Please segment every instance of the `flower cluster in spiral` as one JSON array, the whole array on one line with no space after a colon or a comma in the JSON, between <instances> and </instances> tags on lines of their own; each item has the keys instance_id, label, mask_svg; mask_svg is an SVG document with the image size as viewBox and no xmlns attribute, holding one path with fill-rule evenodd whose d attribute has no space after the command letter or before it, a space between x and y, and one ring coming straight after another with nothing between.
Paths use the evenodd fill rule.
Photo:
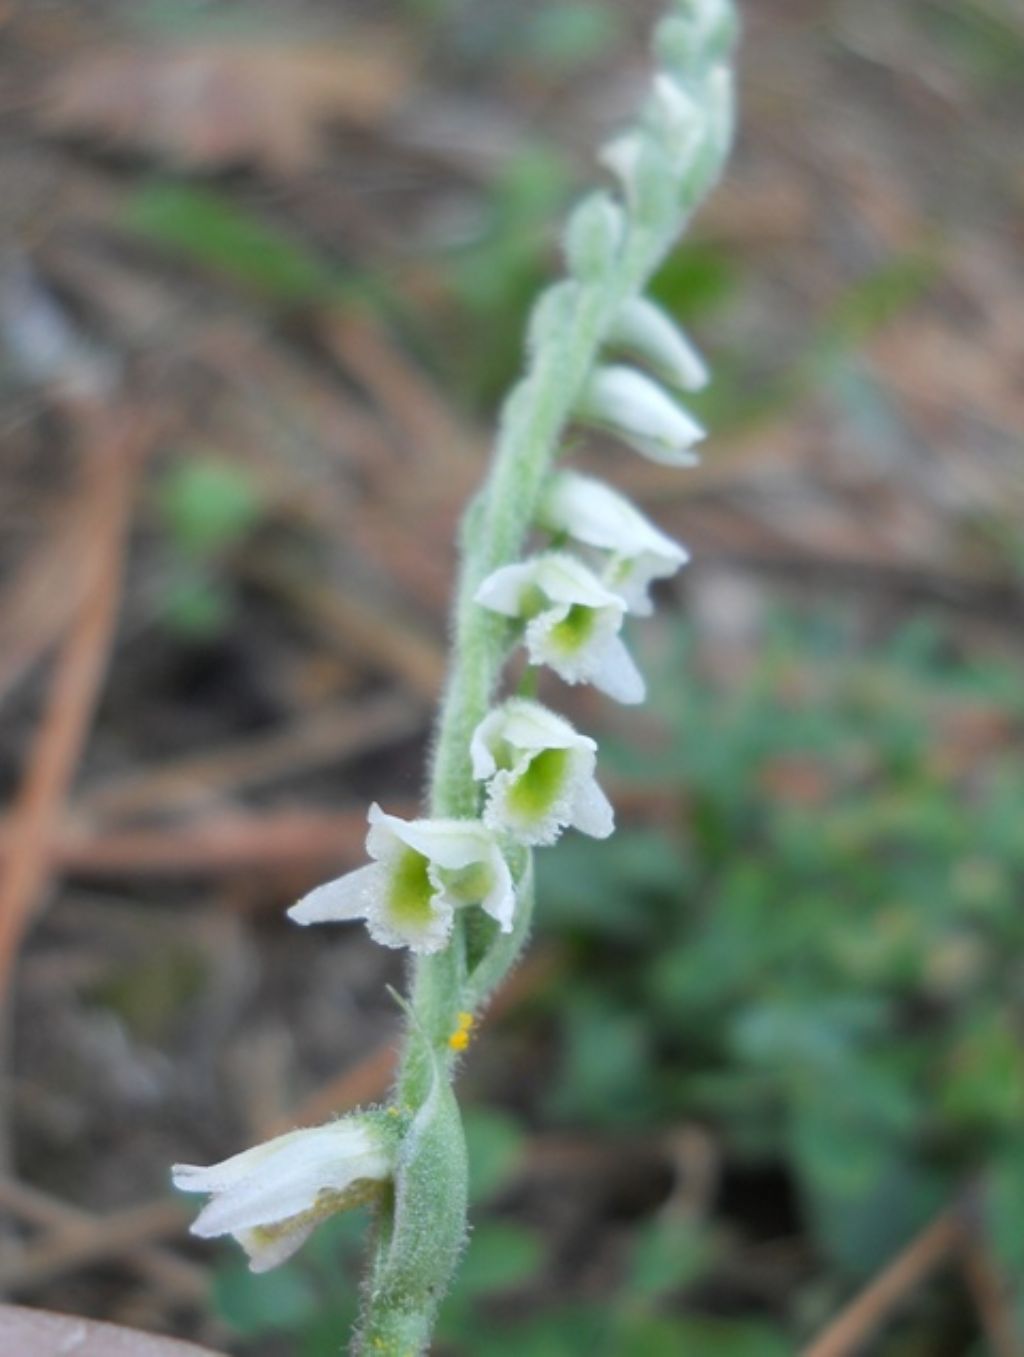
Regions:
<instances>
[{"instance_id":1,"label":"flower cluster in spiral","mask_svg":"<svg viewBox=\"0 0 1024 1357\"><path fill-rule=\"evenodd\" d=\"M300 924L365 920L372 937L383 945L430 955L448 945L457 909L479 905L506 933L513 928L516 894L507 856L509 845L547 846L569 826L599 839L614 831L613 809L595 779L597 743L539 702L515 696L492 709L473 731L470 750L473 775L484 793L481 819L405 821L371 806L367 849L372 862L314 890L288 912ZM674 575L688 559L686 549L658 529L628 498L600 480L563 468L549 476L534 527L550 539L546 550L491 572L476 589L474 605L512 620L531 667L546 667L569 685L587 683L624 704L641 702L646 684L620 634L627 614L651 615L650 584ZM697 424L655 377L629 367L599 367L586 389L578 413L581 420L595 421L655 460L682 460L702 433ZM627 337L633 349L679 386L694 389L706 380L703 364L688 341L664 312L647 300L627 304L624 323L612 329L612 343Z\"/></svg>"}]
</instances>

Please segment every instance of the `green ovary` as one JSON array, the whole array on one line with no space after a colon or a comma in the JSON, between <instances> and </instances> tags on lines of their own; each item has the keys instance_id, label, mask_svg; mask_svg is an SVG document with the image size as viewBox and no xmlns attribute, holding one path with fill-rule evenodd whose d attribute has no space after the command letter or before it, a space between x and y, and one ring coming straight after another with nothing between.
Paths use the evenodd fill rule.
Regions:
<instances>
[{"instance_id":1,"label":"green ovary","mask_svg":"<svg viewBox=\"0 0 1024 1357\"><path fill-rule=\"evenodd\" d=\"M548 749L536 755L531 761L528 767L509 790L506 803L509 811L516 817L525 820L534 820L547 814L563 790L569 771L570 751L566 749Z\"/></svg>"},{"instance_id":2,"label":"green ovary","mask_svg":"<svg viewBox=\"0 0 1024 1357\"><path fill-rule=\"evenodd\" d=\"M425 856L411 849L406 849L395 864L392 874L388 906L393 919L404 925L423 926L429 923L432 911L431 906L434 888L430 880L428 870L429 862Z\"/></svg>"},{"instance_id":3,"label":"green ovary","mask_svg":"<svg viewBox=\"0 0 1024 1357\"><path fill-rule=\"evenodd\" d=\"M576 653L585 645L592 635L598 616L597 610L583 605L572 605L566 617L552 628L549 634L549 639L556 649L566 654Z\"/></svg>"}]
</instances>

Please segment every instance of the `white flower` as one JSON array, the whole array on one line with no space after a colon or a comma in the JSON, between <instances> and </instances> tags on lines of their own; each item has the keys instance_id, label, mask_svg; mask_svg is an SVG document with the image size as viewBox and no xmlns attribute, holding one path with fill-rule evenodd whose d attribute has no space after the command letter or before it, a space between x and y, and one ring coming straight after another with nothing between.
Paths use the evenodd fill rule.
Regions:
<instances>
[{"instance_id":1,"label":"white flower","mask_svg":"<svg viewBox=\"0 0 1024 1357\"><path fill-rule=\"evenodd\" d=\"M552 477L543 497L539 512L540 525L552 531L567 534L581 544L611 553L604 575L605 583L623 598L629 611L647 617L654 610L648 592L651 581L675 574L689 559L685 549L660 531L626 498L602 482L572 471L560 471Z\"/></svg>"},{"instance_id":2,"label":"white flower","mask_svg":"<svg viewBox=\"0 0 1024 1357\"><path fill-rule=\"evenodd\" d=\"M622 348L650 364L657 374L670 384L688 391L700 390L707 385L709 374L703 359L669 316L653 302L640 297L627 300L614 321L609 337L610 344Z\"/></svg>"},{"instance_id":3,"label":"white flower","mask_svg":"<svg viewBox=\"0 0 1024 1357\"><path fill-rule=\"evenodd\" d=\"M249 1254L251 1271L263 1272L290 1258L324 1217L370 1199L393 1172L393 1154L388 1135L368 1116L352 1116L323 1126L290 1132L208 1167L180 1164L172 1168L172 1182L180 1191L207 1193L210 1199L190 1228L192 1233L204 1238L232 1234Z\"/></svg>"},{"instance_id":4,"label":"white flower","mask_svg":"<svg viewBox=\"0 0 1024 1357\"><path fill-rule=\"evenodd\" d=\"M406 947L425 955L442 949L450 937L455 908L478 903L506 932L511 930L516 896L510 872L492 833L478 820L417 820L409 822L387 814L376 804L370 806L367 850L373 862L313 890L287 912L299 924L365 919L371 936L386 947Z\"/></svg>"},{"instance_id":5,"label":"white flower","mask_svg":"<svg viewBox=\"0 0 1024 1357\"><path fill-rule=\"evenodd\" d=\"M608 366L596 370L585 388L578 412L580 418L616 433L642 454L657 462L679 466L695 465L697 459L691 448L705 436L705 430L652 379L627 366Z\"/></svg>"},{"instance_id":6,"label":"white flower","mask_svg":"<svg viewBox=\"0 0 1024 1357\"><path fill-rule=\"evenodd\" d=\"M644 700L645 684L619 634L626 610L624 598L608 589L582 562L565 553L551 552L522 563L499 568L484 580L474 597L478 603L492 611L526 620L525 642L532 664L547 664L569 684L588 682L618 701L631 704Z\"/></svg>"},{"instance_id":7,"label":"white flower","mask_svg":"<svg viewBox=\"0 0 1024 1357\"><path fill-rule=\"evenodd\" d=\"M505 830L531 846L553 843L563 828L570 825L595 838L607 838L614 830L613 809L594 778L597 742L577 732L568 721L531 700L513 699L491 713L478 725L471 742L473 777L488 784L488 799L483 820L497 830Z\"/></svg>"}]
</instances>

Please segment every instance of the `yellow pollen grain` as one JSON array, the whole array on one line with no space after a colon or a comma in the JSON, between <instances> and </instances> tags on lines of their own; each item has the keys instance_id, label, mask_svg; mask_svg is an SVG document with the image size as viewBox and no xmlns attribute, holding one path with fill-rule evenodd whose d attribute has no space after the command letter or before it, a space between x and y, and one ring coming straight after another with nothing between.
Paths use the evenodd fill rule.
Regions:
<instances>
[{"instance_id":1,"label":"yellow pollen grain","mask_svg":"<svg viewBox=\"0 0 1024 1357\"><path fill-rule=\"evenodd\" d=\"M457 1030L467 1032L474 1026L475 1020L473 1014L466 1011L462 1011L457 1016Z\"/></svg>"},{"instance_id":2,"label":"yellow pollen grain","mask_svg":"<svg viewBox=\"0 0 1024 1357\"><path fill-rule=\"evenodd\" d=\"M465 1051L469 1047L470 1039L468 1031L462 1030L458 1030L449 1037L448 1042L449 1047L453 1050L459 1052Z\"/></svg>"}]
</instances>

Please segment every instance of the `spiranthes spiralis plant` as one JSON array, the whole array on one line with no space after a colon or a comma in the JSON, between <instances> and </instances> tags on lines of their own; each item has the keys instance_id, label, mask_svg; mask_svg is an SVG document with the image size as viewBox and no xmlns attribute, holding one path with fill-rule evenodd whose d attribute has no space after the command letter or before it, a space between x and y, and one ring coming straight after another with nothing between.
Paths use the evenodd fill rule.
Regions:
<instances>
[{"instance_id":1,"label":"spiranthes spiralis plant","mask_svg":"<svg viewBox=\"0 0 1024 1357\"><path fill-rule=\"evenodd\" d=\"M288 912L299 925L361 918L376 941L414 954L403 1053L388 1105L279 1137L211 1167L176 1166L175 1185L211 1198L192 1226L197 1235L234 1234L258 1272L289 1258L323 1217L355 1203L374 1202L377 1222L353 1353L408 1357L424 1352L466 1237L466 1147L452 1079L477 1016L525 946L533 908L532 853L570 827L602 839L613 832L613 810L596 780L597 744L526 693L501 695L506 661L522 645L530 668L546 666L568 684L589 683L620 703L642 702L645 683L620 634L627 614L650 614L649 585L682 567L687 553L610 486L557 464L569 426L598 426L657 462L687 467L704 432L677 397L706 383L705 363L668 316L643 295L650 278L717 177L732 139L733 103L730 58L736 29L732 0L676 0L654 36L657 71L637 123L602 150L617 188L595 192L573 210L563 239L567 273L538 299L529 324L527 371L506 399L488 479L465 513L448 682L437 726L427 817L409 822L370 807L366 865L313 891ZM522 558L532 534L547 536L548 547Z\"/></svg>"}]
</instances>

